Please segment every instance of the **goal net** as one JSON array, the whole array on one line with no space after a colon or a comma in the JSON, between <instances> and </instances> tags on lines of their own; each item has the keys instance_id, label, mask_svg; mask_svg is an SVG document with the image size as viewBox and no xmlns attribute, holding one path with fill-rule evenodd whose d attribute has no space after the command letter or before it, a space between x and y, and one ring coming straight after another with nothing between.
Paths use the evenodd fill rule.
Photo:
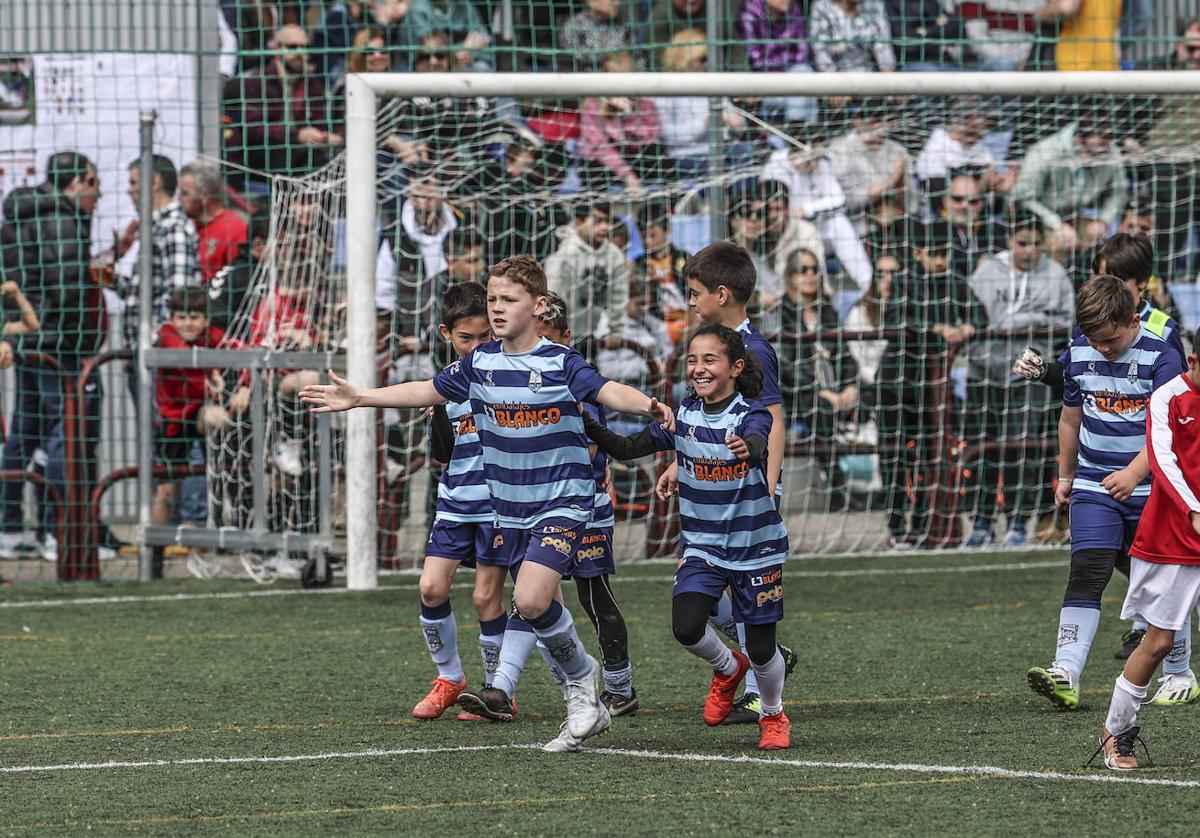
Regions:
<instances>
[{"instance_id":1,"label":"goal net","mask_svg":"<svg viewBox=\"0 0 1200 838\"><path fill-rule=\"evenodd\" d=\"M1143 94L826 96L777 95L765 81L760 95L680 95L663 81L657 95L631 96L602 76L591 77L591 95L489 96L379 96L374 127L374 384L428 378L453 358L438 332L443 294L454 283L481 280L489 265L518 252L538 257L569 310L573 342L603 374L677 404L687 396L688 257L720 237L746 248L757 272L748 320L774 345L786 449L782 469L782 503L795 553L806 555L970 546L1056 544L1065 538L1065 519L1053 507L1059 395L1052 383L1025 381L1013 368L1025 348L1051 363L1067 344L1074 320L1074 296L1105 242L1118 233L1148 235L1155 254L1145 299L1187 330L1196 326L1195 172L1199 124L1192 97ZM279 339L297 293L311 301L312 345L337 350L348 345L344 311L367 287L347 280L352 243L373 231L348 225L346 152L309 176L271 181L271 238L242 311L242 338L266 327ZM379 557L382 567L409 567L423 555L440 471L428 458L426 418L418 412L387 410L373 421ZM655 499L654 482L670 457L611 465L622 557L668 555L677 535L675 506ZM286 475L291 451L305 465L311 432L283 386L290 372L279 376L270 450L277 468L278 514L303 527L309 485ZM235 487L209 460L214 507L229 512ZM646 420L613 415L610 426L633 434ZM241 445L233 429L214 443L227 454ZM274 299L285 314L266 318L253 314Z\"/></svg>"}]
</instances>

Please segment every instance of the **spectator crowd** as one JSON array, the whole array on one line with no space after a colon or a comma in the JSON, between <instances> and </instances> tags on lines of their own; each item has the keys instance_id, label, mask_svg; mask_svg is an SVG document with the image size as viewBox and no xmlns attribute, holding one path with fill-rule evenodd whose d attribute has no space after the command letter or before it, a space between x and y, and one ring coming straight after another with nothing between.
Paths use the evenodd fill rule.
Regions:
<instances>
[{"instance_id":1,"label":"spectator crowd","mask_svg":"<svg viewBox=\"0 0 1200 838\"><path fill-rule=\"evenodd\" d=\"M713 201L725 207L728 237L751 253L759 275L751 316L777 346L790 452L812 458L830 510L870 507L885 511L894 545L944 544L961 536L934 522L948 496L977 516L968 544L990 543L1001 510L1006 545L1062 537L1051 503L1054 403L1046 388L1014 379L1010 367L1025 345L1053 358L1069 339L1075 291L1114 236L1143 237L1155 252L1146 301L1177 316L1171 289L1191 295L1200 255L1194 222L1200 110L1188 97L1124 98L1097 95L1070 99L793 97L725 100L714 127L708 98L414 99L388 103L381 111L378 155L381 233L375 276L383 378L427 378L445 359L436 332L444 289L483 277L487 265L519 251L544 261L552 290L568 300L574 341L605 376L649 387L658 370L673 374L689 323L683 265L704 240L696 224ZM144 177L152 179L152 328L161 346L338 347L342 302L323 289L337 270L336 205L298 189L276 202L279 179L303 177L337 157L345 139L343 89L346 72L662 71L855 72L1200 69L1200 19L1181 21L1170 54L1135 66L1122 50L1147 24L1143 3L1114 0L747 0L718 2L720 42L708 43L710 4L700 0L551 0L502 6L477 0L377 0L373 2L221 0L224 164L156 158L148 173L134 160L127 170L132 211ZM3 197L0 365L18 364L17 395L3 456L5 470L26 471L41 459L50 485L64 484L61 375L76 375L105 339L103 285L124 306L125 346L136 346L141 278L136 268L137 224L123 231L105 258L94 259L89 218L101 185L93 162L68 150L50 158L45 184ZM161 463L204 464L206 436L243 423L249 397L247 373L202 370L159 377L155 392ZM297 369L271 379L286 418L273 431L273 468L289 479L305 481L308 421L293 397L317 372ZM41 546L26 541L20 483L6 481L0 499L0 556L38 549L53 556L47 512ZM392 415L386 422L387 481L403 485L423 445L423 428ZM214 513L203 490L160 490L154 519L204 521ZM94 485L100 392L83 401L87 485ZM267 258L273 266L269 286L255 279ZM139 397L136 366L130 363L129 395Z\"/></svg>"}]
</instances>

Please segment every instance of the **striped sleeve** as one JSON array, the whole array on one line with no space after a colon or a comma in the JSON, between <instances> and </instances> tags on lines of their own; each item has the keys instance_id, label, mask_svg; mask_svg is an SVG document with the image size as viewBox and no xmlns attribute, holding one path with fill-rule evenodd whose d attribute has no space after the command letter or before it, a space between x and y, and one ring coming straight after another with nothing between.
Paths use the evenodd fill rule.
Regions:
<instances>
[{"instance_id":1,"label":"striped sleeve","mask_svg":"<svg viewBox=\"0 0 1200 838\"><path fill-rule=\"evenodd\" d=\"M1183 377L1177 377L1155 392L1151 399L1148 420L1148 449L1154 489L1164 491L1180 509L1186 512L1200 512L1200 501L1186 480L1174 447L1174 436L1172 428L1172 403L1175 398L1189 390Z\"/></svg>"}]
</instances>

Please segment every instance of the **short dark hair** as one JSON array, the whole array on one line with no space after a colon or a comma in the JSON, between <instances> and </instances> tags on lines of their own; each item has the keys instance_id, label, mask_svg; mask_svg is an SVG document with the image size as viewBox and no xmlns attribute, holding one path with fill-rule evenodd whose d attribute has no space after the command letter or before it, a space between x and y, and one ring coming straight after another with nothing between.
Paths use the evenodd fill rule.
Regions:
<instances>
[{"instance_id":1,"label":"short dark hair","mask_svg":"<svg viewBox=\"0 0 1200 838\"><path fill-rule=\"evenodd\" d=\"M1014 208L1007 220L1007 233L1010 238L1019 232L1024 231L1036 232L1039 236L1044 235L1044 222L1037 214L1023 208Z\"/></svg>"},{"instance_id":2,"label":"short dark hair","mask_svg":"<svg viewBox=\"0 0 1200 838\"><path fill-rule=\"evenodd\" d=\"M47 181L56 190L60 191L66 188L74 180L85 175L95 168L92 162L85 155L72 151L54 153L47 159L46 170Z\"/></svg>"},{"instance_id":3,"label":"short dark hair","mask_svg":"<svg viewBox=\"0 0 1200 838\"><path fill-rule=\"evenodd\" d=\"M479 316L486 316L486 292L482 285L474 281L457 283L449 287L444 293L442 308L442 325L452 330L462 319Z\"/></svg>"},{"instance_id":4,"label":"short dark hair","mask_svg":"<svg viewBox=\"0 0 1200 838\"><path fill-rule=\"evenodd\" d=\"M255 238L260 238L265 242L269 241L271 233L271 223L272 219L269 209L264 208L254 212L250 219L248 236L251 243Z\"/></svg>"},{"instance_id":5,"label":"short dark hair","mask_svg":"<svg viewBox=\"0 0 1200 838\"><path fill-rule=\"evenodd\" d=\"M584 200L574 204L573 211L574 219L583 219L593 214L602 215L607 218L611 218L612 215L610 202L603 200Z\"/></svg>"},{"instance_id":6,"label":"short dark hair","mask_svg":"<svg viewBox=\"0 0 1200 838\"><path fill-rule=\"evenodd\" d=\"M1135 281L1139 287L1149 282L1154 270L1154 247L1149 237L1141 233L1133 235L1118 232L1104 242L1094 257L1091 267L1093 273L1098 274L1103 261L1103 272L1128 281Z\"/></svg>"},{"instance_id":7,"label":"short dark hair","mask_svg":"<svg viewBox=\"0 0 1200 838\"><path fill-rule=\"evenodd\" d=\"M534 258L526 254L519 254L498 262L490 268L488 274L489 278L504 278L525 288L529 294L535 298L548 296L548 281L542 265Z\"/></svg>"},{"instance_id":8,"label":"short dark hair","mask_svg":"<svg viewBox=\"0 0 1200 838\"><path fill-rule=\"evenodd\" d=\"M176 288L169 297L168 306L171 314L201 313L207 315L208 297L205 289L198 287Z\"/></svg>"},{"instance_id":9,"label":"short dark hair","mask_svg":"<svg viewBox=\"0 0 1200 838\"><path fill-rule=\"evenodd\" d=\"M173 196L177 190L178 176L176 168L170 159L162 155L154 154L152 160L152 175L160 176L163 192ZM130 162L127 168L130 170L137 169L140 173L141 159L140 157Z\"/></svg>"},{"instance_id":10,"label":"short dark hair","mask_svg":"<svg viewBox=\"0 0 1200 838\"><path fill-rule=\"evenodd\" d=\"M683 270L685 280L695 279L709 291L714 293L720 285L728 288L735 300L744 305L753 295L756 285L756 270L751 256L745 249L728 240L711 244L702 249L688 259Z\"/></svg>"},{"instance_id":11,"label":"short dark hair","mask_svg":"<svg viewBox=\"0 0 1200 838\"><path fill-rule=\"evenodd\" d=\"M938 219L924 224L915 224L913 228L912 247L929 252L942 252L950 250L953 240L953 231L949 221Z\"/></svg>"},{"instance_id":12,"label":"short dark hair","mask_svg":"<svg viewBox=\"0 0 1200 838\"><path fill-rule=\"evenodd\" d=\"M569 315L566 301L556 293L547 293L547 303L545 312L538 318L540 322L564 336L569 329Z\"/></svg>"},{"instance_id":13,"label":"short dark hair","mask_svg":"<svg viewBox=\"0 0 1200 838\"><path fill-rule=\"evenodd\" d=\"M1077 296L1076 305L1076 314L1079 327L1085 336L1092 335L1109 325L1123 326L1131 323L1136 313L1136 306L1133 294L1121 279L1110 274L1102 274L1093 277L1084 283Z\"/></svg>"},{"instance_id":14,"label":"short dark hair","mask_svg":"<svg viewBox=\"0 0 1200 838\"><path fill-rule=\"evenodd\" d=\"M646 200L638 209L637 220L639 230L643 232L650 227L659 226L669 230L671 211L670 203L665 199L661 198Z\"/></svg>"},{"instance_id":15,"label":"short dark hair","mask_svg":"<svg viewBox=\"0 0 1200 838\"><path fill-rule=\"evenodd\" d=\"M479 233L474 227L466 226L458 226L443 240L443 250L446 255L453 254L461 254L473 249L482 248L482 238Z\"/></svg>"}]
</instances>

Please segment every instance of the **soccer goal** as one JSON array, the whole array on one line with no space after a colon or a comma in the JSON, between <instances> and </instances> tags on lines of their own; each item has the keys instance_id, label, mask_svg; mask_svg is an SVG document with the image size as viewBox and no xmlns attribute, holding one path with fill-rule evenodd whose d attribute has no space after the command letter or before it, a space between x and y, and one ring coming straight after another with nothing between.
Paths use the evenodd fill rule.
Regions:
<instances>
[{"instance_id":1,"label":"soccer goal","mask_svg":"<svg viewBox=\"0 0 1200 838\"><path fill-rule=\"evenodd\" d=\"M347 75L345 153L305 185L323 216L338 220L333 249L344 270L346 374L358 385L428 377L450 360L437 335L441 295L450 282L481 277L487 264L520 252L539 257L568 304L574 341L603 372L676 402L684 397L688 311L683 261L711 241L730 238L750 251L759 277L748 318L775 345L786 445L782 474L783 507L796 553L824 555L967 546L1053 544L1066 523L1052 510L1057 403L1054 387L1018 378L1012 367L1027 346L1051 362L1070 337L1075 287L1089 274L1100 245L1118 231L1148 234L1156 253L1146 299L1193 330L1200 319L1194 289L1200 254L1196 233L1200 74L1157 72L1100 73L778 74L725 73L453 74L417 73ZM348 585L374 587L378 562L419 559L434 493L420 417L355 410L343 420ZM612 468L622 555L667 555L674 546L673 509L651 491L664 461ZM611 416L614 425L633 433L638 423Z\"/></svg>"}]
</instances>

